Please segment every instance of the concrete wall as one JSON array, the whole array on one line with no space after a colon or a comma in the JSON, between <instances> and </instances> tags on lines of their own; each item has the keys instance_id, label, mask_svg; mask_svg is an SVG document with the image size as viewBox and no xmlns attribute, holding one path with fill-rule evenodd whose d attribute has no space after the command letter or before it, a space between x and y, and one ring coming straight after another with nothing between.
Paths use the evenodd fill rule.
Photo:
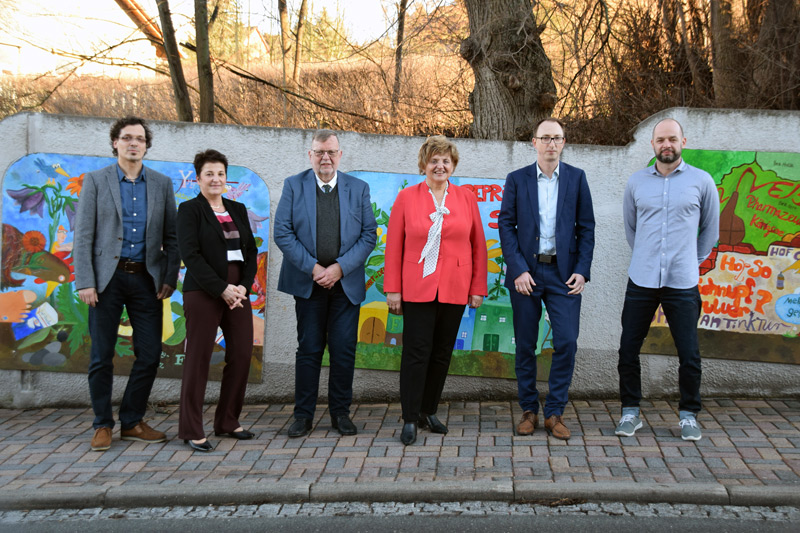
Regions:
<instances>
[{"instance_id":1,"label":"concrete wall","mask_svg":"<svg viewBox=\"0 0 800 533\"><path fill-rule=\"evenodd\" d=\"M799 152L796 139L800 126L800 113L790 112L680 109L670 109L645 120L636 131L634 141L625 147L566 146L562 159L587 171L593 196L597 226L592 279L584 295L579 346L571 394L573 398L617 397L616 365L621 311L630 253L621 222L622 193L628 176L653 156L649 141L654 122L669 116L678 119L684 127L690 149ZM248 167L262 177L270 190L272 218L281 193L284 178L310 166L306 155L312 132L306 130L153 122L154 144L147 157L154 160L189 161L197 150L212 147L223 151L234 164ZM19 113L0 122L0 176L16 160L30 153L43 152L95 156L109 156L109 119ZM276 289L282 253L270 242L267 311L263 383L248 385L248 402L292 401L296 339L293 299ZM800 394L800 366L705 358L703 362L703 394L709 396L796 396ZM4 370L0 372L0 407L28 407L52 405L89 405L86 376L76 374ZM339 137L344 154L340 169L416 173L417 154L422 138L345 133ZM507 172L531 163L536 153L528 142L457 140L461 159L456 174L460 176L504 179ZM516 382L512 380L451 376L446 383L445 398L487 399L516 397ZM642 359L643 391L646 398L677 396L677 357L646 355ZM357 401L398 399L398 373L356 369L355 392ZM155 402L178 402L180 380L158 378L150 399ZM115 377L115 395L119 400L126 378ZM208 398L212 402L218 392L218 382L209 383ZM324 395L327 385L324 378L320 388Z\"/></svg>"}]
</instances>

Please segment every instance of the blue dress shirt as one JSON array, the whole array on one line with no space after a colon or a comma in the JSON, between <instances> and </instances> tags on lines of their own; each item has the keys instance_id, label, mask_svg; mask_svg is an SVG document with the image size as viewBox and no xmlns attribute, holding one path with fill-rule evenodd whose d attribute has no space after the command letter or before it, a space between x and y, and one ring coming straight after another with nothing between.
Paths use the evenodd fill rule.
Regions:
<instances>
[{"instance_id":1,"label":"blue dress shirt","mask_svg":"<svg viewBox=\"0 0 800 533\"><path fill-rule=\"evenodd\" d=\"M123 240L121 258L139 262L145 262L146 240L145 236L147 215L147 207L145 173L144 166L136 180L132 182L126 179L123 171L118 164L117 169L120 182L120 192L122 208L123 232Z\"/></svg>"}]
</instances>

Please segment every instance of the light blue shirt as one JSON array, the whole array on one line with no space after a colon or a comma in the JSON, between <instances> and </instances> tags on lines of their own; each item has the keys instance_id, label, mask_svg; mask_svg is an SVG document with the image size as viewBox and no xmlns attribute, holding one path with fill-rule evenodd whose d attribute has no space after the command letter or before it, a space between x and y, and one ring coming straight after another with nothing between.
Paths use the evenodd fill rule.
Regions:
<instances>
[{"instance_id":1,"label":"light blue shirt","mask_svg":"<svg viewBox=\"0 0 800 533\"><path fill-rule=\"evenodd\" d=\"M542 171L537 162L536 166L537 172L538 199L539 205L539 222L540 230L539 247L538 254L554 255L557 253L555 236L558 189L559 168L557 166L553 173L552 178L548 178Z\"/></svg>"},{"instance_id":2,"label":"light blue shirt","mask_svg":"<svg viewBox=\"0 0 800 533\"><path fill-rule=\"evenodd\" d=\"M683 162L667 176L661 176L654 165L638 171L629 178L624 195L623 211L626 236L633 253L628 273L631 280L637 285L649 288L667 287L687 290L698 285L699 277L699 265L707 258L718 241L719 231L719 198L714 179L706 172Z\"/></svg>"}]
</instances>

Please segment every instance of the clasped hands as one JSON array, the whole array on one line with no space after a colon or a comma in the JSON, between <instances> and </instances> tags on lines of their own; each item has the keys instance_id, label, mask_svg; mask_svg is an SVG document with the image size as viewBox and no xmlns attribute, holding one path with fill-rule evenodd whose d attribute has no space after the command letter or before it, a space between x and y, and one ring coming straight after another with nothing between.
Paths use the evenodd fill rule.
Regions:
<instances>
[{"instance_id":1,"label":"clasped hands","mask_svg":"<svg viewBox=\"0 0 800 533\"><path fill-rule=\"evenodd\" d=\"M331 289L335 284L338 281L344 276L340 265L336 261L333 264L327 267L322 267L319 263L315 264L312 273L312 280L326 289Z\"/></svg>"},{"instance_id":2,"label":"clasped hands","mask_svg":"<svg viewBox=\"0 0 800 533\"><path fill-rule=\"evenodd\" d=\"M247 291L244 286L240 285L237 286L229 284L223 292L221 296L231 310L238 307L243 307L242 302L247 299Z\"/></svg>"}]
</instances>

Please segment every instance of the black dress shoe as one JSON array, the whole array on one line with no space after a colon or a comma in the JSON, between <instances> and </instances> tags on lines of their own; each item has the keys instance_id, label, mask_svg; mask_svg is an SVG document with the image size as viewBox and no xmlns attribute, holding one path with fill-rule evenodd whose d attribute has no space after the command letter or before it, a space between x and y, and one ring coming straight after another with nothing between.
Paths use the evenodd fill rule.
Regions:
<instances>
[{"instance_id":1,"label":"black dress shoe","mask_svg":"<svg viewBox=\"0 0 800 533\"><path fill-rule=\"evenodd\" d=\"M419 428L429 428L431 432L441 434L448 434L448 428L434 415L423 415L419 421Z\"/></svg>"},{"instance_id":2,"label":"black dress shoe","mask_svg":"<svg viewBox=\"0 0 800 533\"><path fill-rule=\"evenodd\" d=\"M187 444L195 451L202 452L211 452L214 448L212 444L207 440L204 442L199 444L185 438L184 443Z\"/></svg>"},{"instance_id":3,"label":"black dress shoe","mask_svg":"<svg viewBox=\"0 0 800 533\"><path fill-rule=\"evenodd\" d=\"M357 429L353 422L350 419L348 415L340 415L331 418L332 427L338 430L339 433L344 436L351 436L357 434Z\"/></svg>"},{"instance_id":4,"label":"black dress shoe","mask_svg":"<svg viewBox=\"0 0 800 533\"><path fill-rule=\"evenodd\" d=\"M255 437L255 434L247 430L244 429L240 431L233 431L224 433L220 432L215 432L215 436L222 436L229 437L241 440L249 440Z\"/></svg>"},{"instance_id":5,"label":"black dress shoe","mask_svg":"<svg viewBox=\"0 0 800 533\"><path fill-rule=\"evenodd\" d=\"M412 422L410 423L405 423L403 426L400 438L401 442L405 445L413 444L416 440L417 436L417 422Z\"/></svg>"},{"instance_id":6,"label":"black dress shoe","mask_svg":"<svg viewBox=\"0 0 800 533\"><path fill-rule=\"evenodd\" d=\"M312 421L309 419L296 418L294 422L291 425L288 430L288 435L290 438L301 437L306 435L311 432L312 426Z\"/></svg>"}]
</instances>

